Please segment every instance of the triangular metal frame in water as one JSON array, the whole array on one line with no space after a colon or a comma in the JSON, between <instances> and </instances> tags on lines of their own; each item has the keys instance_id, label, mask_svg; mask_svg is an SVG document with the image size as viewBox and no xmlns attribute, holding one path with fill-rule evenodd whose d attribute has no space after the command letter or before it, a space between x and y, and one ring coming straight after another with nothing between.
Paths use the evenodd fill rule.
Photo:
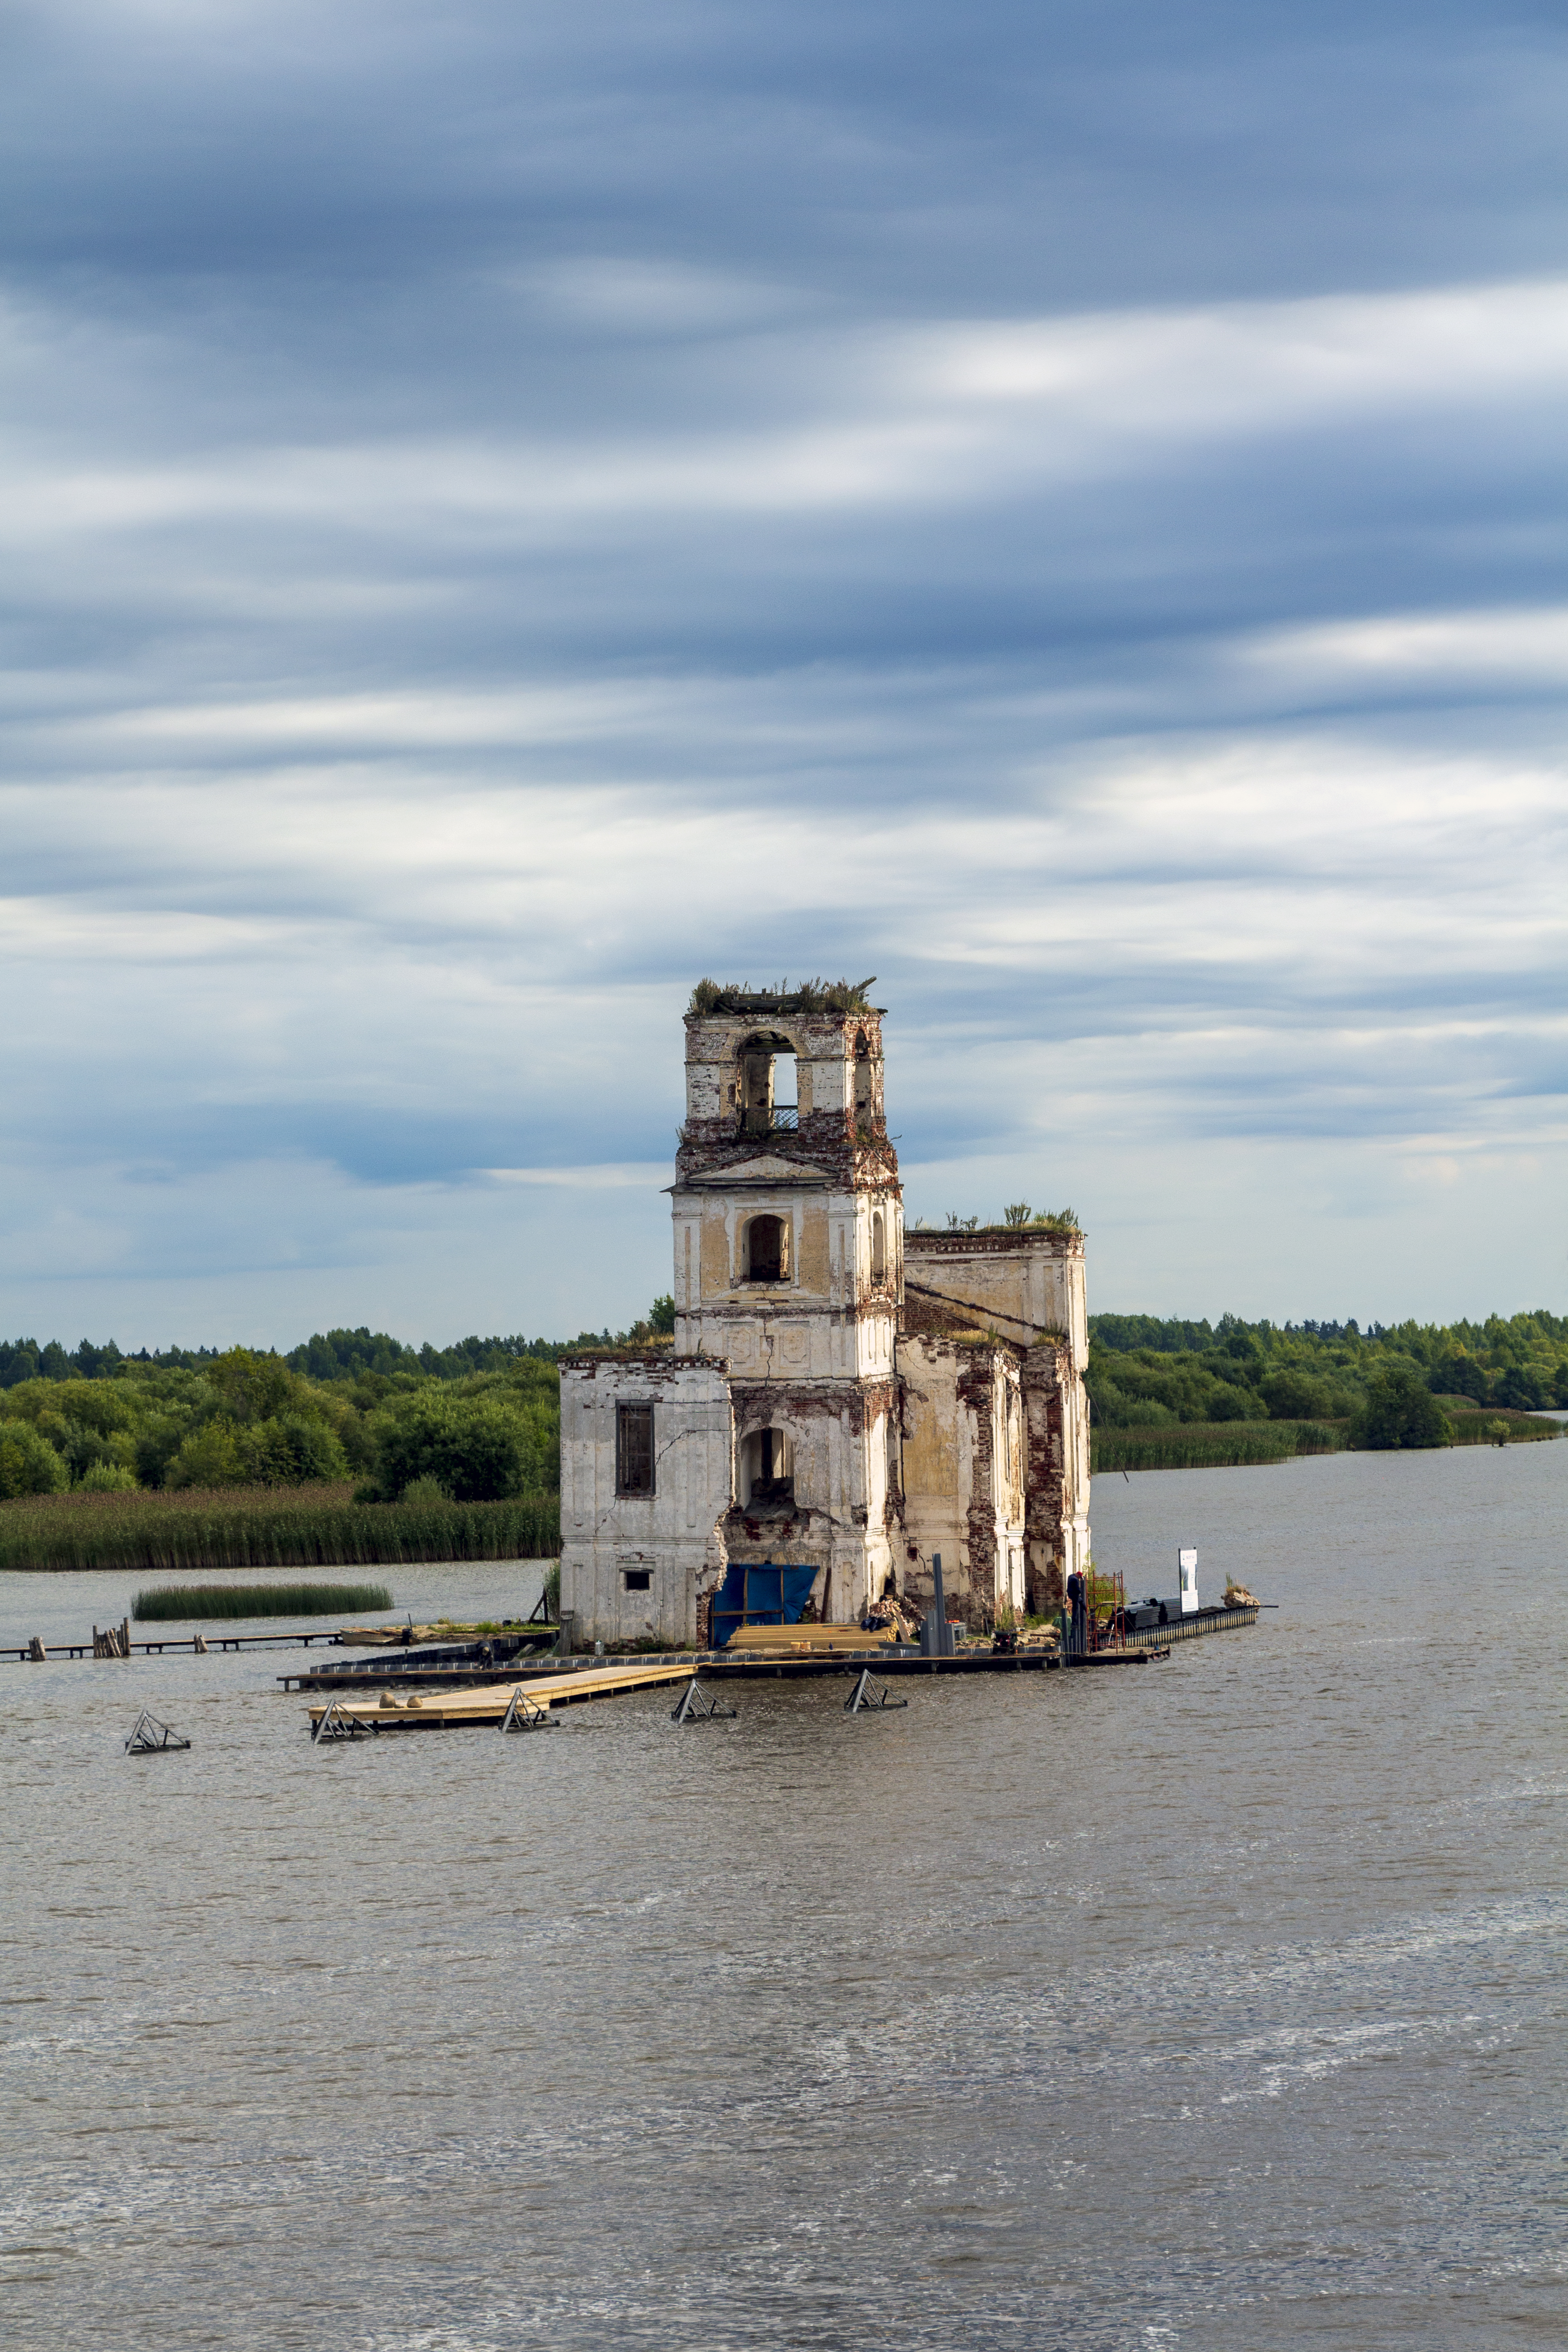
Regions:
<instances>
[{"instance_id":1,"label":"triangular metal frame in water","mask_svg":"<svg viewBox=\"0 0 1568 2352\"><path fill-rule=\"evenodd\" d=\"M701 1688L698 1678L693 1676L676 1708L671 1711L671 1720L678 1724L721 1719L737 1719L738 1710Z\"/></svg>"},{"instance_id":2,"label":"triangular metal frame in water","mask_svg":"<svg viewBox=\"0 0 1568 2352\"><path fill-rule=\"evenodd\" d=\"M542 1707L528 1698L521 1684L514 1687L507 1708L499 1727L503 1734L519 1733L558 1727L548 1707Z\"/></svg>"},{"instance_id":3,"label":"triangular metal frame in water","mask_svg":"<svg viewBox=\"0 0 1568 2352\"><path fill-rule=\"evenodd\" d=\"M165 1724L143 1709L125 1743L125 1753L142 1755L188 1750L192 1745L190 1740L175 1733Z\"/></svg>"},{"instance_id":4,"label":"triangular metal frame in water","mask_svg":"<svg viewBox=\"0 0 1568 2352\"><path fill-rule=\"evenodd\" d=\"M311 1743L353 1739L371 1736L371 1729L363 1719L349 1714L342 1700L335 1696L311 1727Z\"/></svg>"},{"instance_id":5,"label":"triangular metal frame in water","mask_svg":"<svg viewBox=\"0 0 1568 2352\"><path fill-rule=\"evenodd\" d=\"M844 1711L848 1714L908 1707L908 1697L893 1698L886 1685L874 1681L868 1668L863 1668L852 1693L844 1704Z\"/></svg>"}]
</instances>

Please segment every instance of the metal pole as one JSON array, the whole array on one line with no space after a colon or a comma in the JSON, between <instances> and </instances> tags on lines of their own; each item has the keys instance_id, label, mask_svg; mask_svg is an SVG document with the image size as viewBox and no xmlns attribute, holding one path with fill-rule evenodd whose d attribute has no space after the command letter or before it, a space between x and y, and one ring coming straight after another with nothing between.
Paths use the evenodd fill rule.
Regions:
<instances>
[{"instance_id":1,"label":"metal pole","mask_svg":"<svg viewBox=\"0 0 1568 2352\"><path fill-rule=\"evenodd\" d=\"M946 1656L955 1654L953 1642L947 1624L942 1560L940 1553L932 1553L934 1591L934 1608L937 1623L937 1636L932 1654Z\"/></svg>"}]
</instances>

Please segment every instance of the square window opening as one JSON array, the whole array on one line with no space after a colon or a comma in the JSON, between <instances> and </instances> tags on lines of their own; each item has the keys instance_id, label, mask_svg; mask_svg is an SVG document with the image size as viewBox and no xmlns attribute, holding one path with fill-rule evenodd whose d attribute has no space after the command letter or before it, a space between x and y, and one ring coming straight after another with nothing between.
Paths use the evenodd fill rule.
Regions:
<instances>
[{"instance_id":1,"label":"square window opening","mask_svg":"<svg viewBox=\"0 0 1568 2352\"><path fill-rule=\"evenodd\" d=\"M625 1589L628 1591L648 1591L651 1587L651 1571L645 1570L628 1570L625 1572Z\"/></svg>"}]
</instances>

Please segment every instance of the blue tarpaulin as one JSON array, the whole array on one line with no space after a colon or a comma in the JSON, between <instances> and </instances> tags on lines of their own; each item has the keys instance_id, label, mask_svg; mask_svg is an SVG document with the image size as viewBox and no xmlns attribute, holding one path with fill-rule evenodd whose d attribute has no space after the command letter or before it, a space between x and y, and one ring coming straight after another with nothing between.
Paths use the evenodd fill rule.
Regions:
<instances>
[{"instance_id":1,"label":"blue tarpaulin","mask_svg":"<svg viewBox=\"0 0 1568 2352\"><path fill-rule=\"evenodd\" d=\"M724 1646L737 1629L745 1624L773 1625L799 1622L817 1571L814 1567L771 1562L731 1564L713 1601L711 1639L715 1647Z\"/></svg>"}]
</instances>

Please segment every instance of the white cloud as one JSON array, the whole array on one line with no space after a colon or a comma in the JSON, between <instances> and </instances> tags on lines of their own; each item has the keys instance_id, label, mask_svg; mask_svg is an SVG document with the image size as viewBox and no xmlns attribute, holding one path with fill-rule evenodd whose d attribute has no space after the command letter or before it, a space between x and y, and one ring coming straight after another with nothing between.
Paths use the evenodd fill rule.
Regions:
<instances>
[{"instance_id":1,"label":"white cloud","mask_svg":"<svg viewBox=\"0 0 1568 2352\"><path fill-rule=\"evenodd\" d=\"M1453 613L1386 614L1269 633L1248 641L1237 649L1240 661L1257 666L1282 682L1307 680L1326 686L1365 680L1391 686L1405 684L1471 687L1489 683L1552 688L1568 686L1568 605Z\"/></svg>"},{"instance_id":2,"label":"white cloud","mask_svg":"<svg viewBox=\"0 0 1568 2352\"><path fill-rule=\"evenodd\" d=\"M1478 404L1552 391L1568 382L1568 279L1463 286L1430 292L1228 303L1198 309L1093 314L1075 319L949 327L911 341L918 381L946 406L1033 407L1105 440L1277 431L1326 419Z\"/></svg>"},{"instance_id":3,"label":"white cloud","mask_svg":"<svg viewBox=\"0 0 1568 2352\"><path fill-rule=\"evenodd\" d=\"M1568 383L1568 284L869 326L723 270L610 260L535 269L514 311L571 309L596 353L591 397L493 404L468 426L435 403L216 399L195 423L155 397L180 355L30 310L13 323L15 494L0 515L16 603L32 617L4 688L16 716L1 804L5 1099L31 1172L19 1180L5 1314L100 1329L107 1309L37 1314L51 1281L136 1307L180 1291L278 1339L328 1319L385 1321L406 1335L626 1318L665 1282L662 1150L679 1114L681 1006L692 978L877 969L889 1007L890 1094L909 1166L969 1164L987 1197L1071 1198L1139 1282L1181 1225L1187 1268L1245 1267L1206 1300L1151 1286L1146 1303L1402 1310L1398 1295L1317 1296L1269 1297L1282 1220L1368 1231L1363 1273L1394 1266L1417 1306L1459 1277L1406 1192L1441 1162L1473 1218L1490 1182L1508 1230L1465 1259L1463 1306L1504 1302L1501 1268L1542 1262L1538 1179L1563 1163L1568 824L1563 767L1491 712L1568 684L1568 613L1526 579L1429 578L1436 488L1456 455L1556 414ZM1324 448L1433 433L1416 551L1393 585L1318 516L1325 482L1361 528L1362 483ZM648 398L635 346L686 335L725 347ZM1313 697L1368 707L1407 697L1417 720L1303 722ZM1296 539L1248 507L1268 467ZM163 1185L104 1163L103 1134L132 1161L170 1160ZM607 335L626 338L627 389L605 364ZM1216 520L1222 469L1253 470Z\"/></svg>"},{"instance_id":4,"label":"white cloud","mask_svg":"<svg viewBox=\"0 0 1568 2352\"><path fill-rule=\"evenodd\" d=\"M1110 313L1021 321L934 320L915 328L815 328L777 344L763 337L718 415L694 412L658 435L605 419L591 437L521 422L514 435L358 436L343 443L254 442L173 460L82 465L43 433L13 436L0 545L43 550L61 541L243 520L385 533L446 530L468 542L556 543L563 530L668 516L827 514L897 507L918 510L1143 469L1183 448L1456 411L1485 415L1568 392L1568 279L1405 294Z\"/></svg>"}]
</instances>

